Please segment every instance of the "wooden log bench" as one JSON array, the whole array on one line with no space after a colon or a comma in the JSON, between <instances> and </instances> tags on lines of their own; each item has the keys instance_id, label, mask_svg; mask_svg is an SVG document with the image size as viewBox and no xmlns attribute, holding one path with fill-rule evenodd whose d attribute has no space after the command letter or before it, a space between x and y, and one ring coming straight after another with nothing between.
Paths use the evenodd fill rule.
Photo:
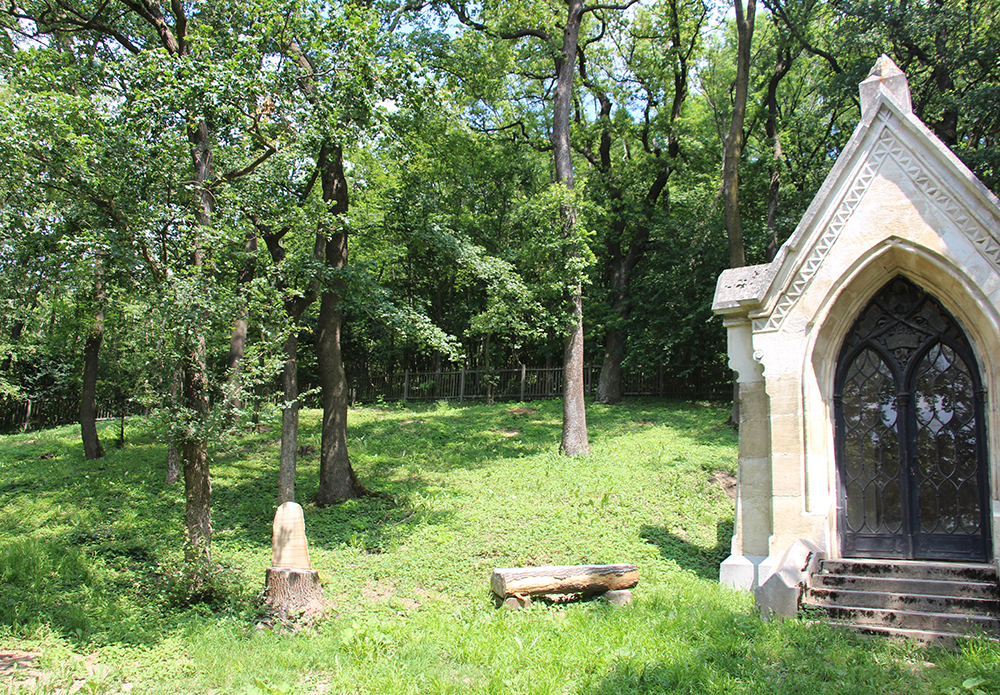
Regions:
<instances>
[{"instance_id":1,"label":"wooden log bench","mask_svg":"<svg viewBox=\"0 0 1000 695\"><path fill-rule=\"evenodd\" d=\"M498 606L504 605L510 608L518 608L529 605L533 596L543 596L547 598L576 596L587 597L599 597L615 605L624 605L631 602L631 590L638 582L638 567L627 564L605 565L568 565L494 569L491 578L491 588Z\"/></svg>"}]
</instances>

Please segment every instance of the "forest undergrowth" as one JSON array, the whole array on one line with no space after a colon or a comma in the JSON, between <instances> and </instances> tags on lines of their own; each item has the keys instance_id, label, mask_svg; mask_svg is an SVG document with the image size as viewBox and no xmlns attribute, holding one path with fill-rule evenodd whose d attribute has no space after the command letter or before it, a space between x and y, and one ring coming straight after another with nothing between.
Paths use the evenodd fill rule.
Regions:
<instances>
[{"instance_id":1,"label":"forest undergrowth","mask_svg":"<svg viewBox=\"0 0 1000 695\"><path fill-rule=\"evenodd\" d=\"M616 693L796 693L1000 694L1000 647L976 638L948 651L865 637L806 619L764 622L753 612L751 595L719 586L718 565L728 554L733 525L736 437L725 424L728 409L708 403L638 401L615 407L587 404L593 454L571 459L559 455L560 404L555 401L511 404L365 407L350 413L349 442L353 465L366 486L382 494L322 509L309 503L317 487L318 411L304 411L296 498L303 505L313 567L320 572L330 611L314 625L297 630L261 626L259 602L270 551L280 430L277 424L218 442L213 452L213 574L210 587L193 603L182 580L184 485L164 485L166 450L144 419L129 419L126 445L97 461L84 461L77 426L0 437L0 693L553 693L601 695ZM632 605L618 609L596 602L533 605L516 613L495 607L488 587L493 567L618 562L636 564L641 574Z\"/></svg>"}]
</instances>

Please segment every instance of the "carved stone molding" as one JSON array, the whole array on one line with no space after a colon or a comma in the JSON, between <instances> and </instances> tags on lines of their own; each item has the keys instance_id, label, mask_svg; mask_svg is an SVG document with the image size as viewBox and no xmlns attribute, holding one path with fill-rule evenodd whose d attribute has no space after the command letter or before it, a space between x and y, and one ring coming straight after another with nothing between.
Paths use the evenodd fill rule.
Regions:
<instances>
[{"instance_id":1,"label":"carved stone molding","mask_svg":"<svg viewBox=\"0 0 1000 695\"><path fill-rule=\"evenodd\" d=\"M871 185L886 159L892 160L945 216L979 248L984 257L1000 272L1000 243L951 193L913 154L910 148L897 137L890 125L893 115L884 107L879 114L882 129L872 150L862 168L821 234L795 272L770 315L753 320L754 333L777 331L792 308L802 296Z\"/></svg>"}]
</instances>

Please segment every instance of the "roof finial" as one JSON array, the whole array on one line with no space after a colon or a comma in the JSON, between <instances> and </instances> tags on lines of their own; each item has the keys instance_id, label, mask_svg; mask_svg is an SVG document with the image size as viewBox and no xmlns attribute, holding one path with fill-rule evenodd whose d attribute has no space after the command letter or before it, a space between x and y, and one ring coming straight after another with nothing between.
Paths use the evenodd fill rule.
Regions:
<instances>
[{"instance_id":1,"label":"roof finial","mask_svg":"<svg viewBox=\"0 0 1000 695\"><path fill-rule=\"evenodd\" d=\"M886 54L882 54L877 60L871 70L867 79L860 83L860 92L862 112L862 118L866 117L872 108L877 108L878 97L881 93L905 113L912 113L912 103L907 79L905 75L900 69Z\"/></svg>"}]
</instances>

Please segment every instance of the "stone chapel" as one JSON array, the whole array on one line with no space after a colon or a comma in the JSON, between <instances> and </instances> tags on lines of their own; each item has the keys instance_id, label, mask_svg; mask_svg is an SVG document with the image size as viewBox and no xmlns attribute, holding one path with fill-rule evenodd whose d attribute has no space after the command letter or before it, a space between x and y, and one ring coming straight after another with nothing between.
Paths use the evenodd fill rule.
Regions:
<instances>
[{"instance_id":1,"label":"stone chapel","mask_svg":"<svg viewBox=\"0 0 1000 695\"><path fill-rule=\"evenodd\" d=\"M991 564L1000 556L1000 202L914 114L906 76L884 55L860 85L861 121L796 229L771 263L727 270L719 277L713 308L727 327L729 363L738 376L740 406L738 490L732 552L720 567L721 582L754 590L779 568L796 541L823 557Z\"/></svg>"}]
</instances>

